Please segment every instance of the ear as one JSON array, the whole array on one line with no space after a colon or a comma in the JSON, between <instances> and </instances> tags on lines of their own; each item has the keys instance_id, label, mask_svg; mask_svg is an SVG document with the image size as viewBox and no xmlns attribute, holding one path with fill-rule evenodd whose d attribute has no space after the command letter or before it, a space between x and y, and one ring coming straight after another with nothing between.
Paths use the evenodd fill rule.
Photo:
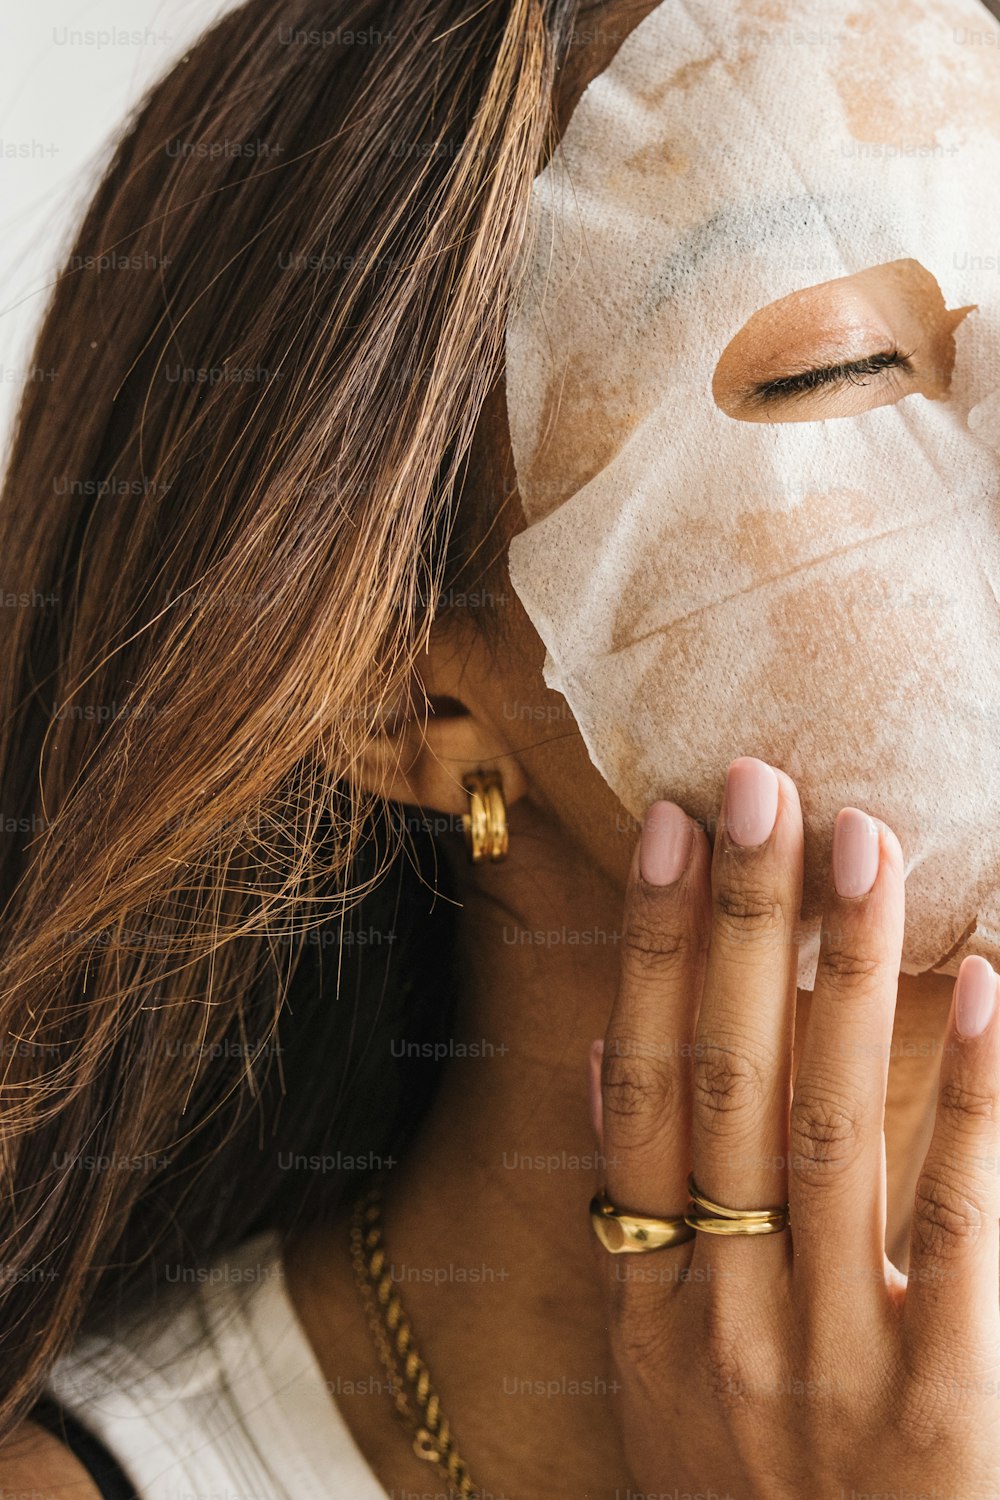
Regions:
<instances>
[{"instance_id":1,"label":"ear","mask_svg":"<svg viewBox=\"0 0 1000 1500\"><path fill-rule=\"evenodd\" d=\"M458 817L468 811L469 799L461 781L468 772L482 768L497 770L502 775L505 802L509 806L526 794L529 785L521 763L497 721L498 666L478 632L471 627L456 629L447 620L433 625L429 643L416 661L413 676L363 752L360 779L365 788L386 799Z\"/></svg>"}]
</instances>

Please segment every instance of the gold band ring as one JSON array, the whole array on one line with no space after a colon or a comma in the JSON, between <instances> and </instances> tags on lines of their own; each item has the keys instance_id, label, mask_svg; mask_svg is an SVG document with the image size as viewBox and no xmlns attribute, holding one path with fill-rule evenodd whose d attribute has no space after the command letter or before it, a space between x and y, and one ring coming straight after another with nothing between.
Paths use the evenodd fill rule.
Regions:
<instances>
[{"instance_id":1,"label":"gold band ring","mask_svg":"<svg viewBox=\"0 0 1000 1500\"><path fill-rule=\"evenodd\" d=\"M782 1231L790 1225L789 1204L777 1207L749 1210L733 1209L707 1198L696 1186L692 1173L688 1175L687 1187L693 1204L701 1213L690 1210L683 1218L693 1229L721 1235L758 1235Z\"/></svg>"},{"instance_id":2,"label":"gold band ring","mask_svg":"<svg viewBox=\"0 0 1000 1500\"><path fill-rule=\"evenodd\" d=\"M645 1252L667 1248L680 1244L694 1237L695 1228L689 1225L685 1215L658 1217L632 1214L616 1209L602 1187L590 1202L590 1215L593 1228L599 1240L612 1254Z\"/></svg>"}]
</instances>

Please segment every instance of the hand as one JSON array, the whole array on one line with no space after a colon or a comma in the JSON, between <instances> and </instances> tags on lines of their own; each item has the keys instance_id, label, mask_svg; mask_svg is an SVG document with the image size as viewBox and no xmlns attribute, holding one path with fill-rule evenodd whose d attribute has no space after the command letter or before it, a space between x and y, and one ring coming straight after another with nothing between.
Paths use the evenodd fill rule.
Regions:
<instances>
[{"instance_id":1,"label":"hand","mask_svg":"<svg viewBox=\"0 0 1000 1500\"><path fill-rule=\"evenodd\" d=\"M618 1415L633 1483L643 1495L704 1494L743 1500L846 1500L872 1495L994 1500L1000 1493L1000 1172L1000 1028L994 1019L997 975L981 957L964 960L947 1026L933 1136L916 1190L908 1279L885 1256L886 1183L883 1114L904 919L904 867L899 841L885 825L851 809L838 814L832 863L847 896L829 885L818 970L793 1096L791 1076L803 838L800 803L793 780L749 757L731 766L716 843L671 804L653 803L635 853L627 894L622 979L604 1042L600 1097L608 1198L621 1211L664 1217L685 1213L689 1170L701 1194L732 1208L790 1204L790 1227L767 1235L725 1237L702 1231L681 1246L613 1255L592 1237L605 1285L612 1352L621 1386ZM686 867L674 884L651 883L670 875L671 851L689 841Z\"/></svg>"}]
</instances>

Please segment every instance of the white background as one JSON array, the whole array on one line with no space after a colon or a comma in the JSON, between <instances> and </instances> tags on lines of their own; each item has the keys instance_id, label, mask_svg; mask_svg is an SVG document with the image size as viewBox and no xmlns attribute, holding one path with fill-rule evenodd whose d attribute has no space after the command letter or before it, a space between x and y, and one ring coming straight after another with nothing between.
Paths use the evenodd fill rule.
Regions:
<instances>
[{"instance_id":1,"label":"white background","mask_svg":"<svg viewBox=\"0 0 1000 1500\"><path fill-rule=\"evenodd\" d=\"M233 7L230 0L8 0L0 8L0 468L5 458L13 411L30 357L30 344L54 271L68 248L78 215L89 198L126 115L151 83L224 11ZM129 40L101 41L101 34L128 33ZM73 40L73 34L97 33L92 41Z\"/></svg>"}]
</instances>

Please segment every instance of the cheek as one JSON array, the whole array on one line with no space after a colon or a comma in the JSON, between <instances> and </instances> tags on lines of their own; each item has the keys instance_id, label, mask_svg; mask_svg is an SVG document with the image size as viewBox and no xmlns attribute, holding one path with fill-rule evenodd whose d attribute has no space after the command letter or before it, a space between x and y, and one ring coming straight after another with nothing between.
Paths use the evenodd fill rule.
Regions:
<instances>
[{"instance_id":1,"label":"cheek","mask_svg":"<svg viewBox=\"0 0 1000 1500\"><path fill-rule=\"evenodd\" d=\"M545 647L508 582L507 593L510 619L507 640L499 659L493 711L504 738L521 762L534 810L553 824L557 846L570 858L570 848L614 884L623 889L639 828L595 766L564 695L546 686L543 675Z\"/></svg>"},{"instance_id":2,"label":"cheek","mask_svg":"<svg viewBox=\"0 0 1000 1500\"><path fill-rule=\"evenodd\" d=\"M832 554L843 546L845 538L879 533L884 523L878 496L871 490L842 485L807 491L788 509L762 508L754 492L757 482L752 464L735 469L730 499L721 495L700 515L680 520L670 528L668 543L650 547L632 563L627 584L620 592L611 629L611 651L623 651L665 618L660 602L676 597L679 560L695 574L722 561L733 578L719 582L718 598L748 584L751 588L800 568L818 555ZM697 650L697 632L691 648Z\"/></svg>"},{"instance_id":3,"label":"cheek","mask_svg":"<svg viewBox=\"0 0 1000 1500\"><path fill-rule=\"evenodd\" d=\"M549 382L542 404L539 425L547 440L539 446L529 474L534 519L550 510L559 500L581 488L611 460L638 421L643 408L629 388L627 373L615 381L609 380L599 355L591 351L580 351L569 356Z\"/></svg>"},{"instance_id":4,"label":"cheek","mask_svg":"<svg viewBox=\"0 0 1000 1500\"><path fill-rule=\"evenodd\" d=\"M736 522L731 541L737 556L749 558L760 578L774 578L801 565L805 557L804 544L813 555L831 553L842 544L845 536L876 532L881 529L878 498L867 489L839 485L807 492L792 509L756 511L741 515Z\"/></svg>"},{"instance_id":5,"label":"cheek","mask_svg":"<svg viewBox=\"0 0 1000 1500\"><path fill-rule=\"evenodd\" d=\"M623 892L635 843L639 835L639 822L631 816L597 770L588 753L584 742L574 724L573 734L566 733L560 742L549 741L525 759L525 768L531 782L533 796L544 802L547 812L558 826L557 835L561 852L567 861L576 856Z\"/></svg>"}]
</instances>

